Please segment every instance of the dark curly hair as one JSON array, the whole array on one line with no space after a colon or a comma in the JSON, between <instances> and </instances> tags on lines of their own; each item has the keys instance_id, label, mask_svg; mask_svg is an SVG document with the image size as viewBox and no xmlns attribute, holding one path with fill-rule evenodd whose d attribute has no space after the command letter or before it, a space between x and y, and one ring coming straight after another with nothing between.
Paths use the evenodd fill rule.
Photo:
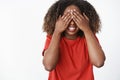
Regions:
<instances>
[{"instance_id":1,"label":"dark curly hair","mask_svg":"<svg viewBox=\"0 0 120 80\"><path fill-rule=\"evenodd\" d=\"M80 9L81 13L85 13L85 14L89 19L89 24L91 29L93 33L99 32L100 30L100 26L101 28L100 23L101 25L100 19L95 9L88 1L84 0L59 0L57 1L49 8L47 13L46 14L44 18L43 31L46 32L48 32L46 33L52 35L54 31L55 27L55 24L59 16L59 15L63 15L64 11L67 7L71 5L75 5L76 6ZM81 30L78 32L80 36L83 36L83 32Z\"/></svg>"}]
</instances>

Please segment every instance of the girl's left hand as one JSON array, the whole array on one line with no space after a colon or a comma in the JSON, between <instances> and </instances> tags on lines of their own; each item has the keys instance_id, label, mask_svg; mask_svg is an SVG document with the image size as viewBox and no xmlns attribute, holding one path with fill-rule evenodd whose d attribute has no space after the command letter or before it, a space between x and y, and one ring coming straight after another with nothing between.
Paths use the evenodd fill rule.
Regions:
<instances>
[{"instance_id":1,"label":"girl's left hand","mask_svg":"<svg viewBox=\"0 0 120 80\"><path fill-rule=\"evenodd\" d=\"M85 14L84 12L83 15L81 14L77 11L73 11L72 16L74 21L79 28L80 29L84 32L90 29L89 24L89 19Z\"/></svg>"}]
</instances>

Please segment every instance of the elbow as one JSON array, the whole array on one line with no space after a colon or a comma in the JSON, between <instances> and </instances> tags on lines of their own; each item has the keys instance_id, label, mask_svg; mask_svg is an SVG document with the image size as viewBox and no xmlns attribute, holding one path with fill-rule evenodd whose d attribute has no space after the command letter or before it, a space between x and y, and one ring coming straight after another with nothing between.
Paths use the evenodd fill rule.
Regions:
<instances>
[{"instance_id":1,"label":"elbow","mask_svg":"<svg viewBox=\"0 0 120 80\"><path fill-rule=\"evenodd\" d=\"M55 66L48 63L46 63L43 59L43 63L45 70L50 72L51 71L55 68Z\"/></svg>"},{"instance_id":2,"label":"elbow","mask_svg":"<svg viewBox=\"0 0 120 80\"><path fill-rule=\"evenodd\" d=\"M96 66L98 68L100 68L104 66L104 62L100 62L93 65Z\"/></svg>"},{"instance_id":3,"label":"elbow","mask_svg":"<svg viewBox=\"0 0 120 80\"><path fill-rule=\"evenodd\" d=\"M46 65L44 65L45 70L50 72L51 71L55 68L54 66Z\"/></svg>"},{"instance_id":4,"label":"elbow","mask_svg":"<svg viewBox=\"0 0 120 80\"><path fill-rule=\"evenodd\" d=\"M95 65L98 69L99 68L103 67L105 62L105 58L99 61L97 61L94 63L94 67Z\"/></svg>"},{"instance_id":5,"label":"elbow","mask_svg":"<svg viewBox=\"0 0 120 80\"><path fill-rule=\"evenodd\" d=\"M50 72L51 71L55 68L52 66L46 66L44 65L45 70Z\"/></svg>"}]
</instances>

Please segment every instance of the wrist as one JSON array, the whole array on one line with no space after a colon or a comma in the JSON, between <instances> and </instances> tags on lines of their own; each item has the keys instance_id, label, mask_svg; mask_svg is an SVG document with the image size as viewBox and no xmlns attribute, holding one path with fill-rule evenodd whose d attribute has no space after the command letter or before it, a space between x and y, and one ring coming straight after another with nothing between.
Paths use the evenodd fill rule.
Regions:
<instances>
[{"instance_id":1,"label":"wrist","mask_svg":"<svg viewBox=\"0 0 120 80\"><path fill-rule=\"evenodd\" d=\"M54 35L59 36L57 37L61 36L61 32L55 30L53 34Z\"/></svg>"},{"instance_id":2,"label":"wrist","mask_svg":"<svg viewBox=\"0 0 120 80\"><path fill-rule=\"evenodd\" d=\"M59 30L61 29L56 29L55 27L54 33L58 34L62 34L63 31Z\"/></svg>"},{"instance_id":3,"label":"wrist","mask_svg":"<svg viewBox=\"0 0 120 80\"><path fill-rule=\"evenodd\" d=\"M87 36L93 34L92 30L90 29L88 29L84 31L84 35Z\"/></svg>"},{"instance_id":4,"label":"wrist","mask_svg":"<svg viewBox=\"0 0 120 80\"><path fill-rule=\"evenodd\" d=\"M92 32L92 31L89 26L87 27L83 30L84 34L86 34L90 32Z\"/></svg>"}]
</instances>

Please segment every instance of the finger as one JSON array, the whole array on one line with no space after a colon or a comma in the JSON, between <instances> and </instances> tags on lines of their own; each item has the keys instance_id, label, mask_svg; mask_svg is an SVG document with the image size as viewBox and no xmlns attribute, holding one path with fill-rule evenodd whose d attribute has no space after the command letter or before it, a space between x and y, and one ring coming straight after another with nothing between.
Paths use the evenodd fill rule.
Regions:
<instances>
[{"instance_id":1,"label":"finger","mask_svg":"<svg viewBox=\"0 0 120 80\"><path fill-rule=\"evenodd\" d=\"M81 21L77 18L73 17L73 21L77 24Z\"/></svg>"},{"instance_id":2,"label":"finger","mask_svg":"<svg viewBox=\"0 0 120 80\"><path fill-rule=\"evenodd\" d=\"M59 15L58 20L62 18L61 17L63 16Z\"/></svg>"},{"instance_id":3,"label":"finger","mask_svg":"<svg viewBox=\"0 0 120 80\"><path fill-rule=\"evenodd\" d=\"M75 13L82 18L83 18L83 16L81 12L80 14L77 10Z\"/></svg>"},{"instance_id":4,"label":"finger","mask_svg":"<svg viewBox=\"0 0 120 80\"><path fill-rule=\"evenodd\" d=\"M62 19L64 20L62 21L66 21L70 15L70 13L68 13L64 15Z\"/></svg>"},{"instance_id":5,"label":"finger","mask_svg":"<svg viewBox=\"0 0 120 80\"><path fill-rule=\"evenodd\" d=\"M80 17L75 13L73 13L73 17L79 20L80 21L83 19Z\"/></svg>"},{"instance_id":6,"label":"finger","mask_svg":"<svg viewBox=\"0 0 120 80\"><path fill-rule=\"evenodd\" d=\"M66 23L71 17L70 13L68 14L67 14L65 19L64 20Z\"/></svg>"},{"instance_id":7,"label":"finger","mask_svg":"<svg viewBox=\"0 0 120 80\"><path fill-rule=\"evenodd\" d=\"M71 19L71 17L70 13L67 13L63 15L61 19L62 20L62 24L65 29L67 28L67 26L69 23Z\"/></svg>"},{"instance_id":8,"label":"finger","mask_svg":"<svg viewBox=\"0 0 120 80\"><path fill-rule=\"evenodd\" d=\"M73 19L76 21L81 21L83 19L79 18L79 15L78 17L75 13L73 16Z\"/></svg>"},{"instance_id":9,"label":"finger","mask_svg":"<svg viewBox=\"0 0 120 80\"><path fill-rule=\"evenodd\" d=\"M85 14L84 12L83 15L85 18L86 19L89 21L89 19Z\"/></svg>"},{"instance_id":10,"label":"finger","mask_svg":"<svg viewBox=\"0 0 120 80\"><path fill-rule=\"evenodd\" d=\"M78 27L80 25L83 19L79 18L78 19L79 15L78 17L76 13L74 16L73 14L73 20L76 24Z\"/></svg>"},{"instance_id":11,"label":"finger","mask_svg":"<svg viewBox=\"0 0 120 80\"><path fill-rule=\"evenodd\" d=\"M68 26L68 25L72 19L71 15L70 17L69 15L66 21L66 26Z\"/></svg>"},{"instance_id":12,"label":"finger","mask_svg":"<svg viewBox=\"0 0 120 80\"><path fill-rule=\"evenodd\" d=\"M80 20L83 19L82 13L81 15L79 12L75 11L74 10L73 15Z\"/></svg>"},{"instance_id":13,"label":"finger","mask_svg":"<svg viewBox=\"0 0 120 80\"><path fill-rule=\"evenodd\" d=\"M66 28L72 19L71 16L71 14L70 16L69 14L64 22Z\"/></svg>"},{"instance_id":14,"label":"finger","mask_svg":"<svg viewBox=\"0 0 120 80\"><path fill-rule=\"evenodd\" d=\"M65 20L68 13L64 13L62 17L63 20Z\"/></svg>"}]
</instances>

